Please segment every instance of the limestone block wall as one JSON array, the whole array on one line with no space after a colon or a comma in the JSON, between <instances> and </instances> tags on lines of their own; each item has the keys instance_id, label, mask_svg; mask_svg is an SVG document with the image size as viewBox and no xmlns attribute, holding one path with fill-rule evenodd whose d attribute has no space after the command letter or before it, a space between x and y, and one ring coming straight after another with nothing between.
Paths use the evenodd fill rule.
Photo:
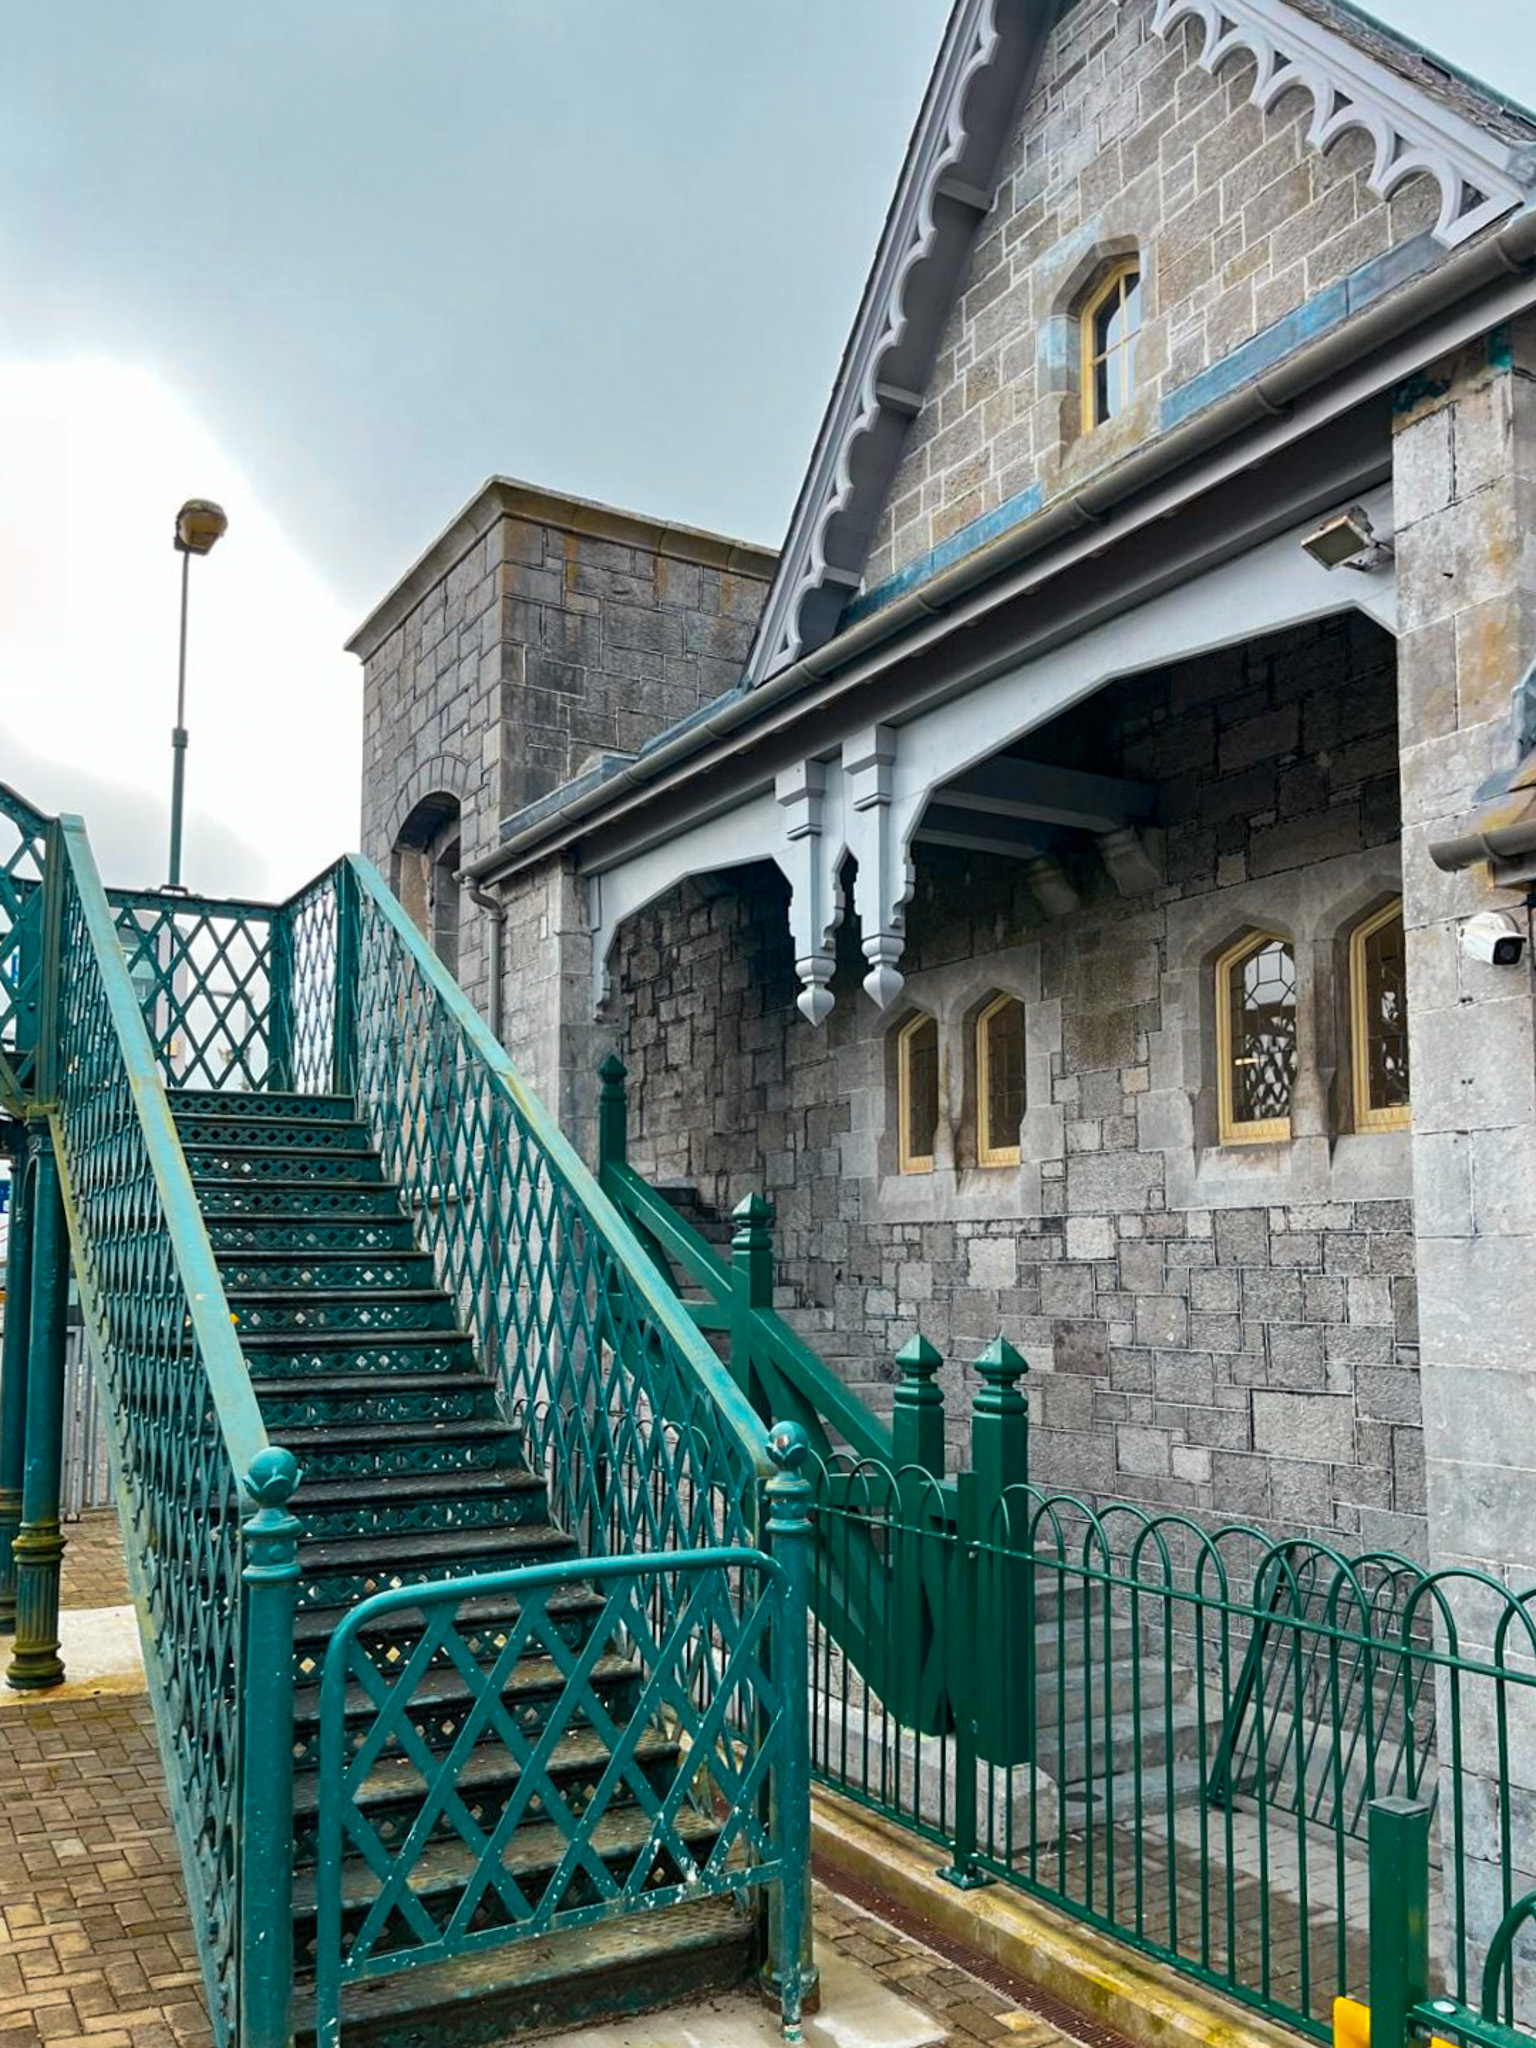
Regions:
<instances>
[{"instance_id":1,"label":"limestone block wall","mask_svg":"<svg viewBox=\"0 0 1536 2048\"><path fill-rule=\"evenodd\" d=\"M1360 135L1346 135L1325 157L1306 143L1312 101L1300 91L1282 97L1267 115L1249 104L1255 73L1247 58L1223 65L1214 79L1197 65L1203 32L1189 20L1164 39L1152 34L1153 0L1078 0L1057 23L1005 158L994 208L982 227L876 534L864 582L874 589L986 515L1065 490L1174 422L1176 393L1193 402L1198 380L1289 317L1301 322L1279 353L1305 339L1301 310L1348 276L1359 298L1435 256L1422 240L1439 207L1438 191L1428 179L1410 180L1389 205L1366 189L1372 153ZM1106 259L1140 253L1145 317L1137 399L1117 420L1081 434L1077 309Z\"/></svg>"},{"instance_id":2,"label":"limestone block wall","mask_svg":"<svg viewBox=\"0 0 1536 2048\"><path fill-rule=\"evenodd\" d=\"M742 871L727 893L686 885L626 925L616 953L620 1050L632 1069L631 1156L648 1175L691 1182L718 1211L763 1188L777 1207L782 1307L878 1408L888 1399L891 1354L917 1328L944 1351L953 1438L977 1378L962 1367L1001 1328L1031 1359L1036 1474L1070 1488L1331 1533L1352 1544L1423 1547L1423 1498L1407 1134L1342 1134L1339 944L1353 919L1399 887L1393 644L1362 619L1345 619L1117 686L1031 742L1031 753L1155 780L1167 833L1167 883L1144 898L1121 899L1089 855L1073 868L1084 902L1073 916L1046 921L1014 862L920 848L901 1012L884 1018L862 994L857 929L843 929L833 1015L818 1032L797 1015L783 877L771 866ZM1295 941L1304 1001L1295 1142L1237 1152L1211 1143L1208 966L1244 927L1272 925ZM976 1168L965 1054L967 1020L999 988L1025 999L1029 1104L1019 1169ZM894 1034L914 1003L938 1016L945 1059L940 1154L959 1163L928 1176L900 1176L894 1159Z\"/></svg>"},{"instance_id":3,"label":"limestone block wall","mask_svg":"<svg viewBox=\"0 0 1536 2048\"><path fill-rule=\"evenodd\" d=\"M502 821L565 782L601 755L632 754L661 728L690 713L737 682L773 567L773 554L727 538L498 480L489 485L365 622L350 644L364 663L363 847L388 873L391 849L414 807L439 792L458 799L466 864L495 847ZM484 1008L488 952L483 917L466 903L461 917L460 980Z\"/></svg>"}]
</instances>

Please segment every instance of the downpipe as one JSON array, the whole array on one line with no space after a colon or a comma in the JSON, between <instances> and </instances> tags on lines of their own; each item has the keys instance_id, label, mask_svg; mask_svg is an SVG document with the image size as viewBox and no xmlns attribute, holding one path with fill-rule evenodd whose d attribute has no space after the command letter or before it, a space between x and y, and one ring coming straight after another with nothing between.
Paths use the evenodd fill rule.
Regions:
<instances>
[{"instance_id":1,"label":"downpipe","mask_svg":"<svg viewBox=\"0 0 1536 2048\"><path fill-rule=\"evenodd\" d=\"M463 870L457 878L465 887L472 902L488 916L491 926L489 985L487 1021L492 1036L500 1043L502 1039L503 1005L504 938L506 919L506 906L501 900L477 884L469 870Z\"/></svg>"}]
</instances>

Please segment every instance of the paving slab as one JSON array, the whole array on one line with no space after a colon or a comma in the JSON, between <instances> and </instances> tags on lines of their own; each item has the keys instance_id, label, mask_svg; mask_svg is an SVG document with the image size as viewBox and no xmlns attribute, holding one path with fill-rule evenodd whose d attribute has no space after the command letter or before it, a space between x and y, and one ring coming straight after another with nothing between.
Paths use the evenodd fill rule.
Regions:
<instances>
[{"instance_id":1,"label":"paving slab","mask_svg":"<svg viewBox=\"0 0 1536 2048\"><path fill-rule=\"evenodd\" d=\"M945 2026L924 2010L893 1992L869 1969L846 1955L830 1954L823 1958L821 2011L806 2018L803 2030L805 2048L941 2048L948 2038ZM548 2038L540 2048L780 2048L783 2038L777 2013L759 1997L743 1995L708 2001L595 2029L588 2028Z\"/></svg>"},{"instance_id":2,"label":"paving slab","mask_svg":"<svg viewBox=\"0 0 1536 2048\"><path fill-rule=\"evenodd\" d=\"M130 1605L99 1609L68 1609L60 1612L60 1651L66 1670L66 1684L43 1691L18 1692L0 1683L0 1712L42 1702L56 1703L111 1694L134 1694L144 1691L145 1677L135 1609ZM0 1635L0 1671L9 1660L13 1638Z\"/></svg>"}]
</instances>

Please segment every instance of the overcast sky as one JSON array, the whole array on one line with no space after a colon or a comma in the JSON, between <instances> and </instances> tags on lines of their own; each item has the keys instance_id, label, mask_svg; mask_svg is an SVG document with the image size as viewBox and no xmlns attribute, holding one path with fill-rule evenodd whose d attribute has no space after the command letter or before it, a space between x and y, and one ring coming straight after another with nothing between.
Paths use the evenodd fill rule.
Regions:
<instances>
[{"instance_id":1,"label":"overcast sky","mask_svg":"<svg viewBox=\"0 0 1536 2048\"><path fill-rule=\"evenodd\" d=\"M186 0L0 0L0 775L52 807L85 810L111 879L161 880L178 595L170 522L183 496L219 497L232 527L214 555L193 565L187 880L211 889L285 893L356 837L358 666L339 649L349 630L489 473L502 472L775 544L781 537L947 10L947 0L271 0L210 6ZM1536 103L1536 9L1529 0L1383 0L1374 12L1510 93Z\"/></svg>"}]
</instances>

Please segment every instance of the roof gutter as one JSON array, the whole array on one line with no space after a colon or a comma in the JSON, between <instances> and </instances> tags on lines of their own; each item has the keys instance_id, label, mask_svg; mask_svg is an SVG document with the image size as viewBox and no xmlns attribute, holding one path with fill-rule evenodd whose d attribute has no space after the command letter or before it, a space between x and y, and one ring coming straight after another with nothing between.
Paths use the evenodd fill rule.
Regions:
<instances>
[{"instance_id":1,"label":"roof gutter","mask_svg":"<svg viewBox=\"0 0 1536 2048\"><path fill-rule=\"evenodd\" d=\"M648 785L713 739L722 739L811 683L821 682L914 624L943 613L979 584L1085 529L1105 523L1119 503L1248 429L1285 413L1305 393L1361 358L1500 280L1536 271L1536 206L1528 206L1503 228L1447 259L1441 266L1296 352L1274 369L1106 471L1103 475L760 683L721 699L714 712L508 837L464 871L479 884L498 877L561 828L565 831L605 807L614 796Z\"/></svg>"}]
</instances>

